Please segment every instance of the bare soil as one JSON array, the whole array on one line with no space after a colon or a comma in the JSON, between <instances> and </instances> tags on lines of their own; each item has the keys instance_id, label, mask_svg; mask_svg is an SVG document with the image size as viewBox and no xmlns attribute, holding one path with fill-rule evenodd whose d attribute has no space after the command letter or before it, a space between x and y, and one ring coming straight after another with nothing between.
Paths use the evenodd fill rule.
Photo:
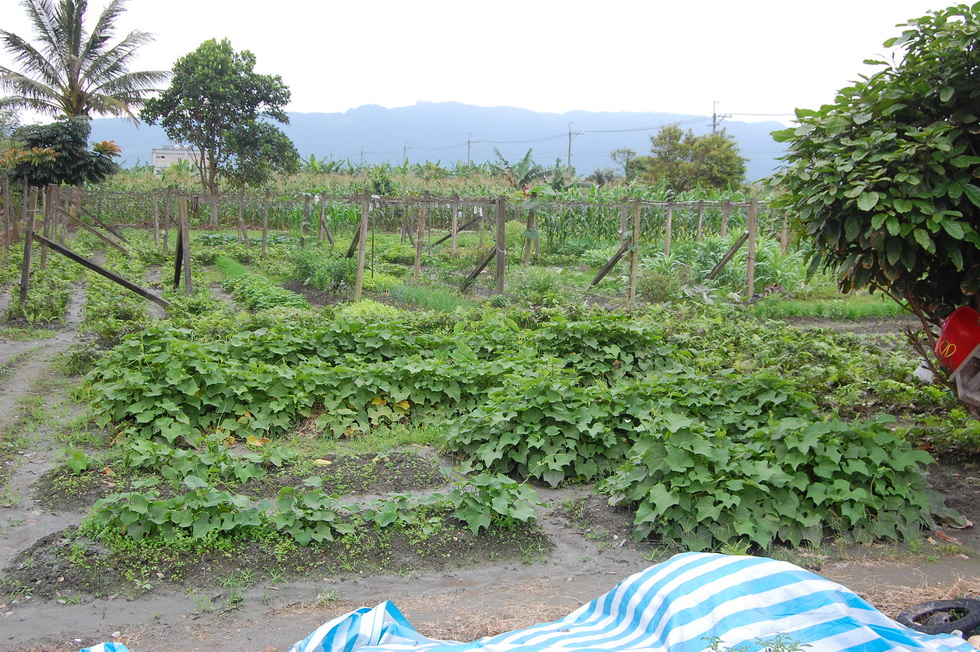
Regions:
<instances>
[{"instance_id":1,"label":"bare soil","mask_svg":"<svg viewBox=\"0 0 980 652\"><path fill-rule=\"evenodd\" d=\"M422 633L439 638L468 640L555 619L606 591L623 578L684 547L682 543L633 542L630 513L610 506L588 486L539 490L545 505L538 510L538 526L476 537L446 514L428 514L439 523L430 537L419 531L384 537L364 531L347 543L292 551L284 562L273 545L240 547L197 558L181 551L134 581L133 565L106 566L102 547L79 536L77 528L93 501L114 489L111 474L97 468L76 477L57 461L56 423L31 437L20 437L26 418L22 405L25 397L43 397L49 405L68 400L54 384L54 358L77 340L77 316L52 338L27 343L0 341L0 365L7 362L0 383L0 650L63 652L110 639L126 643L134 652L212 650L284 650L327 620L356 608L392 599ZM772 554L812 569L863 594L890 616L909 604L942 597L980 596L980 530L945 526L915 546L876 546L857 549L830 545L824 550L776 551ZM326 488L365 500L377 495L430 491L446 484L442 460L431 450L415 448L388 452L387 456L337 456L323 474ZM948 503L975 524L980 522L980 469L961 462L944 462L929 470L929 481ZM870 336L898 331L899 322L863 326ZM287 476L267 479L266 496L296 479Z\"/></svg>"}]
</instances>

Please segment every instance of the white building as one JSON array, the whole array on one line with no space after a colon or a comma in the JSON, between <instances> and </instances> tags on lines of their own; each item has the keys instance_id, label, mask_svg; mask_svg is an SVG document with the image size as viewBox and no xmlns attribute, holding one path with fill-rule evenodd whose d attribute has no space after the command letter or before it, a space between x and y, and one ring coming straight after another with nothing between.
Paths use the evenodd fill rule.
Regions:
<instances>
[{"instance_id":1,"label":"white building","mask_svg":"<svg viewBox=\"0 0 980 652\"><path fill-rule=\"evenodd\" d=\"M172 164L182 161L186 161L196 168L197 162L196 152L191 148L171 145L158 149L152 149L152 156L155 174L160 174L164 171L170 168Z\"/></svg>"}]
</instances>

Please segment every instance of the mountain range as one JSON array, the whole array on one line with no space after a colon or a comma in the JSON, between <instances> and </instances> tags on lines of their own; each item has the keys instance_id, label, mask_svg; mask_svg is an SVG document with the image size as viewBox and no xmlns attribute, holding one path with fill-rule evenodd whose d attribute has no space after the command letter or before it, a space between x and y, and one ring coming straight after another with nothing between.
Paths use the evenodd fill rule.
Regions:
<instances>
[{"instance_id":1,"label":"mountain range","mask_svg":"<svg viewBox=\"0 0 980 652\"><path fill-rule=\"evenodd\" d=\"M663 125L676 123L700 136L712 131L712 117L668 113L571 111L564 113L545 113L511 107L483 107L451 102L420 102L411 106L394 108L366 105L340 113L289 113L290 123L282 127L304 159L348 160L354 163L376 164L387 162L397 166L406 160L412 163L434 162L449 167L458 161L478 163L497 160L495 149L511 162L521 159L531 148L534 161L547 167L559 160L565 165L571 137L571 161L578 174L585 177L597 168L616 168L610 152L627 147L642 155L649 153L650 138ZM750 182L771 174L779 165L777 158L784 153L784 147L772 139L771 132L786 127L781 122L742 122L726 119L718 125L737 141L741 155L747 159L747 178ZM114 140L122 149L122 164L127 167L152 162L151 150L171 144L160 126L136 125L122 119L93 119L91 140Z\"/></svg>"}]
</instances>

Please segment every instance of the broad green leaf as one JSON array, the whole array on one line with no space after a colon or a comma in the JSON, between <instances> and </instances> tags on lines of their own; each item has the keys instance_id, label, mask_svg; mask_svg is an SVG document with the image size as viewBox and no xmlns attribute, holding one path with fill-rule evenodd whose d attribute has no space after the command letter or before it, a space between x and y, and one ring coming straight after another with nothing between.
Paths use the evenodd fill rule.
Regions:
<instances>
[{"instance_id":1,"label":"broad green leaf","mask_svg":"<svg viewBox=\"0 0 980 652\"><path fill-rule=\"evenodd\" d=\"M874 191L863 192L858 198L857 203L858 208L863 211L869 211L877 205L880 197L878 193Z\"/></svg>"}]
</instances>

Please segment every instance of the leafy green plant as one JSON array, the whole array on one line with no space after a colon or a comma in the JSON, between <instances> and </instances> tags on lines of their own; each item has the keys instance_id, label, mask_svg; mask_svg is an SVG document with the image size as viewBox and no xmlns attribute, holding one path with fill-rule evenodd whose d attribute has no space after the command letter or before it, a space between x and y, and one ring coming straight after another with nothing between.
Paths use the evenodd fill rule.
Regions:
<instances>
[{"instance_id":1,"label":"leafy green plant","mask_svg":"<svg viewBox=\"0 0 980 652\"><path fill-rule=\"evenodd\" d=\"M456 517L465 522L473 534L478 534L492 525L504 528L513 528L519 523L528 523L536 518L534 507L540 503L539 497L536 491L528 485L517 482L499 474L480 473L455 483L448 499L453 506Z\"/></svg>"}]
</instances>

